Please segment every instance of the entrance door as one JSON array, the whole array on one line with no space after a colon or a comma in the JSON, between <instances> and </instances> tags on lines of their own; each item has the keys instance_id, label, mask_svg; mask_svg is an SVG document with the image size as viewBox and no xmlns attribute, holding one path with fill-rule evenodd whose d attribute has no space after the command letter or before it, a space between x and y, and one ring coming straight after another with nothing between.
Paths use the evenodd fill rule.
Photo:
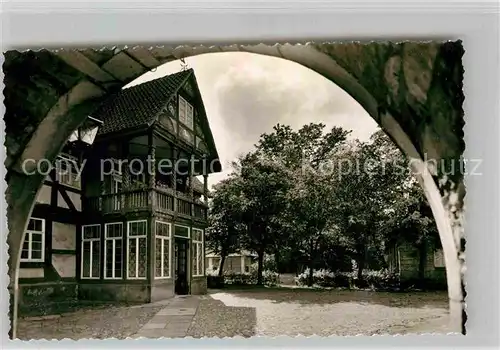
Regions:
<instances>
[{"instance_id":1,"label":"entrance door","mask_svg":"<svg viewBox=\"0 0 500 350\"><path fill-rule=\"evenodd\" d=\"M188 249L188 239L175 239L175 273L176 271L175 280L175 293L179 295L184 295L188 294L189 290L188 285L188 273L187 269L188 255L187 253Z\"/></svg>"}]
</instances>

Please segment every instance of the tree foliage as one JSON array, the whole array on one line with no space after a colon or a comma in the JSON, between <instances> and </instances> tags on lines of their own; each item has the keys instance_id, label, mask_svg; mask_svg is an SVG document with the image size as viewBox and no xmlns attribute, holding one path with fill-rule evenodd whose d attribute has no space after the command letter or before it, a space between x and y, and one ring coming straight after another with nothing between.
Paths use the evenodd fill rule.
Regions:
<instances>
[{"instance_id":1,"label":"tree foliage","mask_svg":"<svg viewBox=\"0 0 500 350\"><path fill-rule=\"evenodd\" d=\"M244 249L258 253L258 282L261 284L264 254L272 254L277 259L294 259L293 265L298 266L298 260L305 259L304 263L309 267L311 284L313 267L322 266L332 267L331 263L344 265L346 254L357 262L359 280L370 256L374 251L380 264L386 246L407 242L419 247L423 243L437 245L435 223L422 191L410 174L404 157L387 136L381 131L376 132L367 143L348 139L350 132L336 126L325 133L325 125L318 123L310 123L297 130L285 125L276 125L271 132L261 135L253 151L239 158L234 164L234 172L216 188L210 211L209 245L213 251L223 253ZM284 261L277 262L277 266L282 266Z\"/></svg>"},{"instance_id":2,"label":"tree foliage","mask_svg":"<svg viewBox=\"0 0 500 350\"><path fill-rule=\"evenodd\" d=\"M232 177L221 181L215 187L209 211L208 220L208 226L206 232L206 245L212 252L221 256L221 261L218 275L222 275L224 263L227 255L237 252L240 248L240 236L244 229L241 218L241 207L239 189L239 183L237 178Z\"/></svg>"}]
</instances>

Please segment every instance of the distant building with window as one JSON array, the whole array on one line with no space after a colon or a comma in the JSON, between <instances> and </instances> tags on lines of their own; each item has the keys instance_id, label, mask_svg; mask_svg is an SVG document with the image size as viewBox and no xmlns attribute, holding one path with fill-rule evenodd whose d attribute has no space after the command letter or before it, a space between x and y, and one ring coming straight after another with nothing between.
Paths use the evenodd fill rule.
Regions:
<instances>
[{"instance_id":1,"label":"distant building with window","mask_svg":"<svg viewBox=\"0 0 500 350\"><path fill-rule=\"evenodd\" d=\"M227 273L246 273L250 272L250 268L252 264L253 264L258 255L247 251L241 251L243 252L229 254L226 258L224 262L223 271ZM220 255L215 254L211 252L207 252L205 259L205 265L209 271L218 271L220 267L221 261Z\"/></svg>"},{"instance_id":2,"label":"distant building with window","mask_svg":"<svg viewBox=\"0 0 500 350\"><path fill-rule=\"evenodd\" d=\"M401 243L390 247L386 256L387 263L391 272L399 273L400 279L403 284L417 284L420 278L424 278L426 285L430 287L446 288L446 274L444 258L442 249L434 249L429 247L424 251L417 249L414 245L407 243Z\"/></svg>"},{"instance_id":3,"label":"distant building with window","mask_svg":"<svg viewBox=\"0 0 500 350\"><path fill-rule=\"evenodd\" d=\"M26 312L41 307L50 311L49 304L73 303L81 300L104 301L151 302L181 294L202 294L206 291L204 234L207 223L207 180L210 173L222 171L216 148L193 70L190 69L119 91L88 118L102 122L90 145L84 146L76 140L83 135L71 137L40 190L27 229L22 251L19 276L20 294L20 312Z\"/></svg>"}]
</instances>

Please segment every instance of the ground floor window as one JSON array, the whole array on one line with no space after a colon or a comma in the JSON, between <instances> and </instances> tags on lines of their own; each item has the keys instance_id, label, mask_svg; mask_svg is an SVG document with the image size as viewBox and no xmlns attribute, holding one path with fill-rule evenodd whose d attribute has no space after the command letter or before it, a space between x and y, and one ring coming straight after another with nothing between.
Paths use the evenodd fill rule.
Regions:
<instances>
[{"instance_id":1,"label":"ground floor window","mask_svg":"<svg viewBox=\"0 0 500 350\"><path fill-rule=\"evenodd\" d=\"M81 278L86 279L92 279L99 278L100 274L100 265L101 241L100 243L101 235L101 225L86 225L82 227L82 244L81 251L82 249L81 264Z\"/></svg>"},{"instance_id":2,"label":"ground floor window","mask_svg":"<svg viewBox=\"0 0 500 350\"><path fill-rule=\"evenodd\" d=\"M106 223L105 226L105 240L104 242L105 246L104 248L105 272L104 279L122 279L123 249L123 223Z\"/></svg>"},{"instance_id":3,"label":"ground floor window","mask_svg":"<svg viewBox=\"0 0 500 350\"><path fill-rule=\"evenodd\" d=\"M204 276L203 263L203 230L193 228L193 238L192 245L193 247L192 252L192 256L193 276Z\"/></svg>"},{"instance_id":4,"label":"ground floor window","mask_svg":"<svg viewBox=\"0 0 500 350\"><path fill-rule=\"evenodd\" d=\"M147 263L147 222L145 219L140 221L131 221L127 223L128 240L127 259L127 279L146 279Z\"/></svg>"},{"instance_id":5,"label":"ground floor window","mask_svg":"<svg viewBox=\"0 0 500 350\"><path fill-rule=\"evenodd\" d=\"M20 261L25 262L44 262L45 237L45 220L37 218L30 218L26 232L21 253Z\"/></svg>"},{"instance_id":6,"label":"ground floor window","mask_svg":"<svg viewBox=\"0 0 500 350\"><path fill-rule=\"evenodd\" d=\"M165 222L157 221L155 228L155 278L159 279L162 278L170 278L170 268L171 246L170 240L171 234L170 230L171 226L170 224Z\"/></svg>"}]
</instances>

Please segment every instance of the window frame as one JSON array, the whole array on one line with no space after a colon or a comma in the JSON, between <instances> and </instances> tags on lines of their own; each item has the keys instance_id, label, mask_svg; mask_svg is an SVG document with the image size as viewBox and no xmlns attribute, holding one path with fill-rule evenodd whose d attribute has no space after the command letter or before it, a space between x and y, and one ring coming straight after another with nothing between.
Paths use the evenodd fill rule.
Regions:
<instances>
[{"instance_id":1,"label":"window frame","mask_svg":"<svg viewBox=\"0 0 500 350\"><path fill-rule=\"evenodd\" d=\"M192 276L195 277L202 277L205 275L204 266L204 253L203 255L204 247L204 229L192 228L193 233L192 234L192 244L193 248L195 247L197 248L193 249L193 253L196 250L196 254L197 255L193 256L192 263L195 259L196 261L196 270L193 265L193 271ZM201 236L197 240L195 233L196 231L200 232ZM201 251L201 257L198 253L198 249L202 250ZM197 271L199 266L201 271ZM195 271L197 272L195 275ZM201 266L200 264L201 261Z\"/></svg>"},{"instance_id":2,"label":"window frame","mask_svg":"<svg viewBox=\"0 0 500 350\"><path fill-rule=\"evenodd\" d=\"M127 264L126 269L126 275L125 279L130 280L146 280L148 273L148 266L147 249L148 245L147 236L148 238L147 231L148 226L147 224L147 220L133 220L131 221L127 221L127 238L126 250L127 248L126 256L126 260ZM146 243L146 257L145 276L143 277L138 276L139 272L139 239L145 239ZM129 262L130 252L129 248L131 239L136 241L136 252L135 277L130 277L129 272ZM130 236L130 226L134 223L145 223L145 234L141 235Z\"/></svg>"},{"instance_id":3,"label":"window frame","mask_svg":"<svg viewBox=\"0 0 500 350\"><path fill-rule=\"evenodd\" d=\"M178 97L178 109L177 107L178 120L180 123L188 128L192 131L194 130L194 115L195 117L194 109L194 105L193 105L186 99L183 96L179 94ZM184 103L184 109L183 107L184 115L184 120L181 119L181 103ZM190 124L188 124L189 120L188 119L188 107L192 108L191 109L191 115Z\"/></svg>"},{"instance_id":4,"label":"window frame","mask_svg":"<svg viewBox=\"0 0 500 350\"><path fill-rule=\"evenodd\" d=\"M100 279L101 275L102 266L101 255L101 251L99 255L99 264L100 262L99 271L99 275L94 277L92 274L92 254L93 250L94 242L98 243L101 250L101 238L102 234L101 224L91 224L89 225L82 225L81 230L81 257L80 279L88 279L93 280ZM90 242L90 261L89 267L90 265L89 277L84 276L84 268L83 270L84 262L84 242ZM99 238L84 238L85 228L88 227L99 227Z\"/></svg>"},{"instance_id":5,"label":"window frame","mask_svg":"<svg viewBox=\"0 0 500 350\"><path fill-rule=\"evenodd\" d=\"M81 178L77 178L77 172L74 164L79 165L76 157L66 153L61 153L56 157L55 168L55 174L57 182L65 186L76 189L81 189ZM69 165L69 173L61 174L62 170L62 164ZM66 178L71 179L71 184L67 181L61 181Z\"/></svg>"},{"instance_id":6,"label":"window frame","mask_svg":"<svg viewBox=\"0 0 500 350\"><path fill-rule=\"evenodd\" d=\"M21 251L20 262L45 262L45 243L46 221L44 218L30 217L25 232L23 243L21 247ZM37 234L41 235L41 258L32 258L32 234ZM41 231L29 230L29 224L31 220L36 220L41 221L42 224ZM22 253L24 249L24 244L28 238L28 258L22 258Z\"/></svg>"},{"instance_id":7,"label":"window frame","mask_svg":"<svg viewBox=\"0 0 500 350\"><path fill-rule=\"evenodd\" d=\"M108 223L104 223L104 264L103 266L104 270L104 274L103 278L106 280L119 280L123 279L123 245L124 247L123 240L124 236L123 231L123 222L112 222ZM115 259L116 251L115 246L116 246L115 242L121 240L122 244L122 248L121 261L122 263L121 274L120 278L115 276L116 268L115 270L116 257ZM113 248L112 252L113 252L112 274L111 278L107 276L107 246L108 242L113 243ZM107 238L108 231L108 227L112 225L121 225L121 237L113 237Z\"/></svg>"},{"instance_id":8,"label":"window frame","mask_svg":"<svg viewBox=\"0 0 500 350\"><path fill-rule=\"evenodd\" d=\"M173 227L173 231L172 233L174 238L176 237L184 239L190 239L191 237L191 227L185 225L179 224L175 224L174 222ZM186 228L188 229L188 234L187 236L183 236L175 235L175 228L176 226Z\"/></svg>"},{"instance_id":9,"label":"window frame","mask_svg":"<svg viewBox=\"0 0 500 350\"><path fill-rule=\"evenodd\" d=\"M155 251L155 257L154 261L155 261L154 269L155 267L154 280L171 279L172 277L172 242L171 242L173 234L172 229L172 224L168 222L157 220L159 221L155 221L155 248L159 239L162 243L161 254L161 260L160 258L161 266L161 276L157 276L156 272L157 268L156 263L157 265L156 248ZM157 235L157 224L163 225L167 225L169 232L169 236ZM164 269L165 257L164 253L165 243L169 244L168 245L168 264L169 262L168 270L168 274L166 277L164 274L165 270Z\"/></svg>"}]
</instances>

